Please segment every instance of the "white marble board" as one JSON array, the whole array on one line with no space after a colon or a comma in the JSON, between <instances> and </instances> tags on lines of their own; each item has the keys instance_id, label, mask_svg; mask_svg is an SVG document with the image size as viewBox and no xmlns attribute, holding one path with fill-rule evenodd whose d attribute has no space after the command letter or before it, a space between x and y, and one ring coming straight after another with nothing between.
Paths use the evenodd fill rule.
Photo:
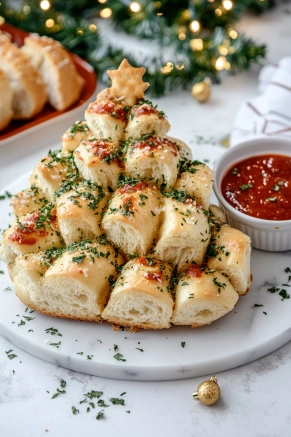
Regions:
<instances>
[{"instance_id":1,"label":"white marble board","mask_svg":"<svg viewBox=\"0 0 291 437\"><path fill-rule=\"evenodd\" d=\"M155 331L141 331L135 334L125 331L113 331L109 323L99 324L66 320L49 317L27 309L16 297L4 263L0 261L0 267L5 273L0 275L0 334L17 346L38 357L54 364L73 370L97 376L128 380L163 380L182 379L215 373L248 363L275 350L291 340L291 299L282 300L278 293L271 293L266 290L274 285L291 292L288 282L290 273L284 270L291 267L291 252L275 253L253 250L252 257L253 282L249 293L241 298L233 311L211 325L198 329L174 326L167 330ZM220 147L207 145L196 150L195 159L203 160L206 156L211 157L210 166L223 151ZM0 228L4 230L12 219L8 199L0 202ZM7 192L14 193L26 187L28 175L25 175L6 188ZM52 327L57 329L61 336L47 334L45 330ZM118 361L113 357L118 352L122 354L125 361ZM61 342L58 347L50 344ZM118 345L118 351L114 351L114 345ZM264 305L261 307L253 307L254 304Z\"/></svg>"}]
</instances>

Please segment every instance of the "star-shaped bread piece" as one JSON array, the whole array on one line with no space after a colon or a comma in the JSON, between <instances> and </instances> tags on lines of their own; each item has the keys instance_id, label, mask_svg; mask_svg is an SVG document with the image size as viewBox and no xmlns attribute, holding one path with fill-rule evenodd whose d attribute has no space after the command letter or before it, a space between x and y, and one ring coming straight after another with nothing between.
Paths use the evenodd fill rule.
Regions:
<instances>
[{"instance_id":1,"label":"star-shaped bread piece","mask_svg":"<svg viewBox=\"0 0 291 437\"><path fill-rule=\"evenodd\" d=\"M146 69L142 67L138 68L133 67L128 63L127 59L124 59L117 70L108 70L108 74L112 81L112 87L106 90L108 95L112 98L119 99L126 105L132 106L136 103L136 99L144 99L144 91L149 87L149 83L143 82L142 77L145 73Z\"/></svg>"}]
</instances>

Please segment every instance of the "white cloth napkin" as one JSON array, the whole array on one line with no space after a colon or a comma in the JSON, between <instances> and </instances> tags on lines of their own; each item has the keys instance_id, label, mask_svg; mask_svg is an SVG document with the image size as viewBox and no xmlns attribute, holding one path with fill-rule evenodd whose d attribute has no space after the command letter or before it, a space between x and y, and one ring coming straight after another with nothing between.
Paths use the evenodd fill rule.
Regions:
<instances>
[{"instance_id":1,"label":"white cloth napkin","mask_svg":"<svg viewBox=\"0 0 291 437\"><path fill-rule=\"evenodd\" d=\"M278 65L271 65L263 67L259 75L259 89L260 95L244 103L241 107L235 119L230 141L231 147L243 141L257 137L268 137L273 135L291 138L291 57L285 57L280 61Z\"/></svg>"}]
</instances>

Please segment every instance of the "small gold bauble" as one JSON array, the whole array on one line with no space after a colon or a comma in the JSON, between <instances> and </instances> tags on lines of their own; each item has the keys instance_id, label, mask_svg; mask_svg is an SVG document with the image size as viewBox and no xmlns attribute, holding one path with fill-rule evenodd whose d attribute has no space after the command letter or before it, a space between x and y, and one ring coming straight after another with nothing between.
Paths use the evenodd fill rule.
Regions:
<instances>
[{"instance_id":1,"label":"small gold bauble","mask_svg":"<svg viewBox=\"0 0 291 437\"><path fill-rule=\"evenodd\" d=\"M219 401L221 392L220 388L217 383L217 378L213 375L209 380L202 382L198 387L197 392L193 393L193 399L198 400L203 404L208 406L213 405Z\"/></svg>"},{"instance_id":2,"label":"small gold bauble","mask_svg":"<svg viewBox=\"0 0 291 437\"><path fill-rule=\"evenodd\" d=\"M208 101L209 98L211 94L211 81L209 78L205 78L202 82L195 83L192 88L191 93L194 98L199 102L203 103L207 101Z\"/></svg>"}]
</instances>

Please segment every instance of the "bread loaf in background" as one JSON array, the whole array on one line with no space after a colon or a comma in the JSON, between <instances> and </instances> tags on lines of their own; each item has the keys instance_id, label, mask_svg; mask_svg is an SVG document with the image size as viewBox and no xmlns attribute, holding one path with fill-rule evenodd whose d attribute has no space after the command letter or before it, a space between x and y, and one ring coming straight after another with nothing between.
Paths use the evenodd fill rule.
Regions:
<instances>
[{"instance_id":1,"label":"bread loaf in background","mask_svg":"<svg viewBox=\"0 0 291 437\"><path fill-rule=\"evenodd\" d=\"M47 95L44 84L38 71L29 61L26 55L14 44L10 40L7 36L0 34L0 64L1 68L7 76L12 93L12 101L13 119L29 119L41 111L47 101Z\"/></svg>"},{"instance_id":2,"label":"bread loaf in background","mask_svg":"<svg viewBox=\"0 0 291 437\"><path fill-rule=\"evenodd\" d=\"M12 87L10 86L8 77L6 73L0 68L0 97L1 95L0 102L0 131L6 127L9 124L13 117L13 111L12 107L13 93ZM1 60L0 63L1 66Z\"/></svg>"},{"instance_id":3,"label":"bread loaf in background","mask_svg":"<svg viewBox=\"0 0 291 437\"><path fill-rule=\"evenodd\" d=\"M38 70L45 85L50 104L58 111L63 111L70 107L79 97L84 84L84 81L77 71L76 67L70 55L60 43L49 37L32 34L25 39L21 50L29 59L31 64Z\"/></svg>"}]
</instances>

